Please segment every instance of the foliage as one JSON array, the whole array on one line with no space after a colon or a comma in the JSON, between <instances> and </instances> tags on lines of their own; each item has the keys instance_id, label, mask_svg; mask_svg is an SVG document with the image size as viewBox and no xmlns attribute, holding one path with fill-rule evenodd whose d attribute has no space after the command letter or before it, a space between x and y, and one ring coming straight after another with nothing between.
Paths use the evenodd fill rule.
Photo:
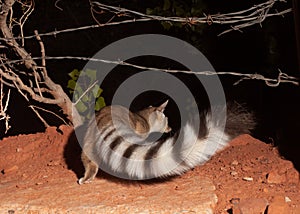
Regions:
<instances>
[{"instance_id":1,"label":"foliage","mask_svg":"<svg viewBox=\"0 0 300 214\"><path fill-rule=\"evenodd\" d=\"M95 70L87 69L83 71L79 71L78 69L74 69L73 71L68 74L71 78L68 82L67 87L69 91L73 97L77 109L81 115L85 115L83 119L90 119L91 115L91 108L90 108L93 100L95 100L95 105L93 110L98 111L106 105L104 98L100 94L104 91L96 84L97 82L97 77L96 75L97 71ZM80 75L80 85L77 80L79 80L78 79Z\"/></svg>"}]
</instances>

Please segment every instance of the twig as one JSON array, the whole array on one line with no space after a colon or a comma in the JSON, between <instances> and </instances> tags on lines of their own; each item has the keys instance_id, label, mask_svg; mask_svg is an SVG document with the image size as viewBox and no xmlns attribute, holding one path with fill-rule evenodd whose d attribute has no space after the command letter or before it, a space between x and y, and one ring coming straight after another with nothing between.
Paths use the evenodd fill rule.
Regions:
<instances>
[{"instance_id":1,"label":"twig","mask_svg":"<svg viewBox=\"0 0 300 214\"><path fill-rule=\"evenodd\" d=\"M64 10L59 6L58 7L58 2L59 4L60 0L56 0L54 6L55 4L55 7L62 11Z\"/></svg>"},{"instance_id":2,"label":"twig","mask_svg":"<svg viewBox=\"0 0 300 214\"><path fill-rule=\"evenodd\" d=\"M50 126L46 121L39 113L35 108L34 106L30 105L29 106L41 121L47 129L48 126L49 128Z\"/></svg>"},{"instance_id":3,"label":"twig","mask_svg":"<svg viewBox=\"0 0 300 214\"><path fill-rule=\"evenodd\" d=\"M52 114L64 122L65 125L68 125L68 123L61 117L55 113L49 110L33 105L28 106L31 107L33 107L41 110L49 113Z\"/></svg>"},{"instance_id":4,"label":"twig","mask_svg":"<svg viewBox=\"0 0 300 214\"><path fill-rule=\"evenodd\" d=\"M48 104L58 104L64 101L62 99L52 99L44 97L41 97L35 93L34 89L24 84L22 80L19 77L19 76L12 71L4 72L1 68L0 70L0 74L6 79L13 82L14 83L16 87L20 89L20 92L23 91L27 92L31 97L33 99L36 101Z\"/></svg>"},{"instance_id":5,"label":"twig","mask_svg":"<svg viewBox=\"0 0 300 214\"><path fill-rule=\"evenodd\" d=\"M24 33L23 31L23 27L31 13L34 11L34 0L31 0L29 5L26 4L21 2L22 1L17 1L23 8L27 8L17 23L16 19L14 22L15 22L19 25L21 37L22 37L22 45L20 46L24 47L25 43L25 39L23 37Z\"/></svg>"},{"instance_id":6,"label":"twig","mask_svg":"<svg viewBox=\"0 0 300 214\"><path fill-rule=\"evenodd\" d=\"M45 49L43 41L42 41L40 36L39 35L37 30L34 31L34 32L36 36L36 38L40 45L41 56L42 58L41 57L42 64L42 68L44 77L48 75L47 73L46 66L45 53Z\"/></svg>"},{"instance_id":7,"label":"twig","mask_svg":"<svg viewBox=\"0 0 300 214\"><path fill-rule=\"evenodd\" d=\"M98 81L95 81L92 85L87 88L85 92L84 90L84 94L83 92L82 95L78 98L74 104L75 105L79 104L78 103L82 98L83 97L93 88Z\"/></svg>"},{"instance_id":8,"label":"twig","mask_svg":"<svg viewBox=\"0 0 300 214\"><path fill-rule=\"evenodd\" d=\"M0 91L0 120L5 120L5 135L7 132L11 127L9 124L9 122L10 116L6 113L7 111L10 98L10 89L8 90L5 104L4 105L3 107L4 96L3 87L3 83L1 80ZM1 78L2 81L2 76L0 76Z\"/></svg>"}]
</instances>

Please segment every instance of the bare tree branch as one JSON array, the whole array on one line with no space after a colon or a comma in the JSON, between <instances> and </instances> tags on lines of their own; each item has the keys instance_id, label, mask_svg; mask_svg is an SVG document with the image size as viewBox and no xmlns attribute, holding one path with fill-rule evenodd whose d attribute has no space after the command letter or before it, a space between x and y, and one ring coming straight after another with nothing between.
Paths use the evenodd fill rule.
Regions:
<instances>
[{"instance_id":1,"label":"bare tree branch","mask_svg":"<svg viewBox=\"0 0 300 214\"><path fill-rule=\"evenodd\" d=\"M73 104L70 99L64 91L61 86L53 82L47 73L46 66L44 45L37 31L35 31L35 36L40 45L42 57L42 66L38 66L37 64L27 51L21 46L17 42L12 33L12 29L7 25L12 21L7 19L7 18L15 2L14 0L4 0L1 6L0 13L0 29L3 35L6 45L15 52L17 56L25 67L25 69L16 64L10 63L10 60L5 58L5 57L1 59L2 63L0 66L0 73L2 76L1 82L5 83L9 86L14 86L29 103L31 99L42 103L58 105L66 115L69 121L76 127L82 123L81 118L75 108L73 108ZM22 26L33 9L29 9L23 15L18 23L20 28L24 27ZM31 105L30 107L42 121L46 127L49 126L47 123L35 109L35 107ZM25 83L21 76L23 76L29 84ZM29 8L33 5L33 0L28 7ZM33 80L29 78L33 78Z\"/></svg>"},{"instance_id":2,"label":"bare tree branch","mask_svg":"<svg viewBox=\"0 0 300 214\"><path fill-rule=\"evenodd\" d=\"M43 111L51 114L54 115L62 121L63 121L65 125L68 125L68 123L60 116L52 111L42 108L38 106L32 105L28 106L31 107L32 107Z\"/></svg>"},{"instance_id":3,"label":"bare tree branch","mask_svg":"<svg viewBox=\"0 0 300 214\"><path fill-rule=\"evenodd\" d=\"M0 121L3 120L5 120L5 134L11 128L9 124L9 121L10 117L7 113L8 105L9 105L10 95L10 90L8 90L6 98L6 102L5 99L4 101L5 97L3 86L3 82L1 81L0 82ZM1 79L2 81L2 76L0 76L1 77L0 81Z\"/></svg>"},{"instance_id":4,"label":"bare tree branch","mask_svg":"<svg viewBox=\"0 0 300 214\"><path fill-rule=\"evenodd\" d=\"M16 42L10 28L7 25L7 17L9 13L10 10L12 10L12 7L15 2L14 0L5 0L2 5L1 9L0 18L0 29L2 33L4 38L7 39L6 42L6 44L10 47L23 59L25 59L24 63L25 63L26 68L30 69L33 65L37 65L36 64L31 58L30 60L30 55Z\"/></svg>"},{"instance_id":5,"label":"bare tree branch","mask_svg":"<svg viewBox=\"0 0 300 214\"><path fill-rule=\"evenodd\" d=\"M34 11L34 0L32 0L29 5L21 2L22 1L17 1L22 7L23 9L24 7L25 11L18 21L17 20L13 20L12 18L13 23L14 22L19 26L20 32L22 39L22 45L20 46L24 47L25 41L24 36L23 27L31 13Z\"/></svg>"}]
</instances>

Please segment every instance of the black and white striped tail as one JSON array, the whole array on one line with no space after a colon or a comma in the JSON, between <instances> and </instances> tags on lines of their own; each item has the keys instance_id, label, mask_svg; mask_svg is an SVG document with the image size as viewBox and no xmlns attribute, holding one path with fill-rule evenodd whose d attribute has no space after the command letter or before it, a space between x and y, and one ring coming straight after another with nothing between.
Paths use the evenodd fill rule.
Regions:
<instances>
[{"instance_id":1,"label":"black and white striped tail","mask_svg":"<svg viewBox=\"0 0 300 214\"><path fill-rule=\"evenodd\" d=\"M219 150L223 148L230 140L235 135L249 132L249 129L253 128L254 124L253 119L251 114L238 108L234 108L234 112L228 112L227 123L224 130L222 121L212 121L211 114L206 114L202 119L202 126L200 123L200 131L195 130L194 122L187 122L182 129L180 133L177 133L173 136L167 137L154 142L132 143L115 134L114 127L107 128L103 134L97 139L96 148L93 159L98 163L100 168L108 173L122 178L139 180L178 175L196 166L204 163ZM102 142L105 137L105 143ZM238 127L230 127L233 125Z\"/></svg>"}]
</instances>

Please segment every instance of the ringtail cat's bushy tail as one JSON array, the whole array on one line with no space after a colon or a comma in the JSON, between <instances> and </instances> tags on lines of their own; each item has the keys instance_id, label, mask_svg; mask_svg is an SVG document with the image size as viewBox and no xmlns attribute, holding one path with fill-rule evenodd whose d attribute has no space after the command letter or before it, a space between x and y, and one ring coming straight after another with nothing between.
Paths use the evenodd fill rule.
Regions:
<instances>
[{"instance_id":1,"label":"ringtail cat's bushy tail","mask_svg":"<svg viewBox=\"0 0 300 214\"><path fill-rule=\"evenodd\" d=\"M200 116L200 125L195 123L194 119L188 120L186 124L182 127L181 131L171 136L164 137L154 142L130 142L113 133L114 127L108 127L101 135L106 136L104 144L100 135L96 137L95 142L91 149L87 148L85 154L96 166L113 175L127 179L135 179L139 180L179 175L194 167L202 164L209 160L211 156L221 149L234 137L240 134L247 133L255 127L255 121L252 113L248 112L241 106L237 104L228 105L226 121L213 118L214 112L221 110L216 108ZM80 185L89 179L85 178L84 180L79 180Z\"/></svg>"}]
</instances>

